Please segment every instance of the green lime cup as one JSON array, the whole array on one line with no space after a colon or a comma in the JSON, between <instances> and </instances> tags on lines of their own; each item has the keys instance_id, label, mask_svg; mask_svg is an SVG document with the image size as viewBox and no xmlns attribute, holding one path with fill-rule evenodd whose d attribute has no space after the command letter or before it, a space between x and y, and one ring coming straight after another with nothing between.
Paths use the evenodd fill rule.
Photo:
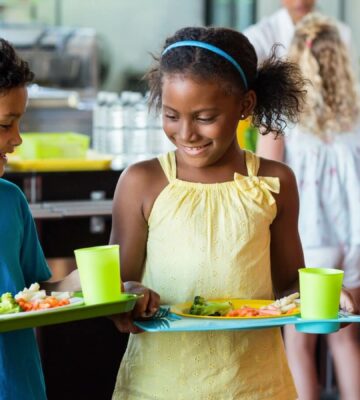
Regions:
<instances>
[{"instance_id":1,"label":"green lime cup","mask_svg":"<svg viewBox=\"0 0 360 400\"><path fill-rule=\"evenodd\" d=\"M119 245L104 245L99 246L84 248L74 250L82 290L85 304L90 305L119 301L121 297L120 256Z\"/></svg>"},{"instance_id":2,"label":"green lime cup","mask_svg":"<svg viewBox=\"0 0 360 400\"><path fill-rule=\"evenodd\" d=\"M340 296L342 285L344 272L338 269L318 268L301 268L299 271L301 310L301 318L306 319L313 319L317 320L326 319L334 319L338 318L339 307L340 303Z\"/></svg>"}]
</instances>

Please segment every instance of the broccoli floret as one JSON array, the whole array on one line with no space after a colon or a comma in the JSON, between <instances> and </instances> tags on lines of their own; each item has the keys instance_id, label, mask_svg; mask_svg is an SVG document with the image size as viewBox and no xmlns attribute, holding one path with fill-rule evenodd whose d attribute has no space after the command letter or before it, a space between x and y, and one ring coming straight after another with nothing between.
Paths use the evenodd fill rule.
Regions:
<instances>
[{"instance_id":1,"label":"broccoli floret","mask_svg":"<svg viewBox=\"0 0 360 400\"><path fill-rule=\"evenodd\" d=\"M11 293L8 292L1 295L0 306L0 314L7 313L16 313L21 311L20 307L16 302Z\"/></svg>"},{"instance_id":2,"label":"broccoli floret","mask_svg":"<svg viewBox=\"0 0 360 400\"><path fill-rule=\"evenodd\" d=\"M13 297L11 293L10 292L6 292L1 295L1 301L2 303L6 303L10 302L10 304L13 300Z\"/></svg>"},{"instance_id":3,"label":"broccoli floret","mask_svg":"<svg viewBox=\"0 0 360 400\"><path fill-rule=\"evenodd\" d=\"M230 302L226 302L206 301L203 297L199 296L195 296L193 303L191 306L189 313L193 315L210 316L223 316L227 314L232 308L232 304Z\"/></svg>"},{"instance_id":4,"label":"broccoli floret","mask_svg":"<svg viewBox=\"0 0 360 400\"><path fill-rule=\"evenodd\" d=\"M195 295L193 304L196 305L204 305L206 302L205 298L204 298L201 296L196 296Z\"/></svg>"}]
</instances>

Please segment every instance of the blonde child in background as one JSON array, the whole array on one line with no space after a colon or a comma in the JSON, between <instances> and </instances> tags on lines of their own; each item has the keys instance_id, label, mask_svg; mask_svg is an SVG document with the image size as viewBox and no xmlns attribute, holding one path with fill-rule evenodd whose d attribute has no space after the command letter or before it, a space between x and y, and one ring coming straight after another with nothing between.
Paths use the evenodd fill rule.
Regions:
<instances>
[{"instance_id":1,"label":"blonde child in background","mask_svg":"<svg viewBox=\"0 0 360 400\"><path fill-rule=\"evenodd\" d=\"M324 2L321 6L320 1L312 0L280 0L281 7L273 13L262 18L261 20L245 29L243 32L248 38L254 46L258 57L258 61L261 62L268 56L274 44L281 44L277 48L277 57L287 57L296 26L305 16L320 9L325 12L326 7ZM350 27L339 20L334 20L343 41L351 54L353 68L357 71L359 62Z\"/></svg>"},{"instance_id":2,"label":"blonde child in background","mask_svg":"<svg viewBox=\"0 0 360 400\"><path fill-rule=\"evenodd\" d=\"M258 68L255 50L246 37L237 31L225 28L188 27L180 30L166 40L161 53L148 75L150 87L150 104L161 110L165 134L178 149L160 157L132 165L120 177L114 197L111 242L121 245L121 273L127 290L142 291L147 295L132 315L119 317L116 323L120 330L139 333L131 320L140 314L151 315L158 305L158 292L162 303L173 304L191 300L197 295L212 298L271 299L296 289L298 269L305 264L297 228L298 196L294 174L285 164L260 159L255 155L239 148L236 138L236 128L239 121L251 116L256 125L263 124L267 131L281 131L285 119L296 120L302 104L304 83L296 65L271 58ZM121 363L113 398L125 400L156 399L194 399L291 400L297 397L287 363L280 328L266 330L205 332L149 333L131 335L126 353Z\"/></svg>"},{"instance_id":3,"label":"blonde child in background","mask_svg":"<svg viewBox=\"0 0 360 400\"><path fill-rule=\"evenodd\" d=\"M358 86L351 69L351 65L347 49L341 40L336 24L332 20L315 13L307 16L298 24L290 50L290 58L300 65L305 78L309 79L306 106L301 116L299 125L287 130L285 137L275 140L271 135L259 138L257 154L276 160L284 160L293 170L296 176L300 198L299 230L307 267L344 268L344 285L351 293L356 301L360 302L360 220L358 216L360 201L360 146ZM334 360L336 376L341 400L351 400L360 399L360 345L358 324L353 324L326 337ZM294 377L300 400L314 400L319 398L319 385L315 360L316 336L297 332L293 326L286 326L285 331L285 340L289 364Z\"/></svg>"},{"instance_id":4,"label":"blonde child in background","mask_svg":"<svg viewBox=\"0 0 360 400\"><path fill-rule=\"evenodd\" d=\"M0 178L0 295L9 292L13 295L36 282L42 282L42 289L58 291L65 290L76 290L80 288L77 271L71 274L61 282L45 282L52 276L47 264L38 239L35 225L25 197L18 187L4 179ZM0 400L46 400L45 384L38 350L33 329L27 329L10 332L0 333ZM12 153L16 147L20 145L22 141L19 130L20 120L25 111L27 102L27 86L32 80L34 76L30 70L28 64L17 56L13 48L7 41L0 39L0 177L4 174L8 153Z\"/></svg>"}]
</instances>

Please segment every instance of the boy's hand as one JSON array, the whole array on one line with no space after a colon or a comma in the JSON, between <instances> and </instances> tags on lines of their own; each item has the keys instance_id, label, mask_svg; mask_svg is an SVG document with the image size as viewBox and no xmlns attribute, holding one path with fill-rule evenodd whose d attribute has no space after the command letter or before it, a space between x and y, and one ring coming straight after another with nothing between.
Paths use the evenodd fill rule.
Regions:
<instances>
[{"instance_id":1,"label":"boy's hand","mask_svg":"<svg viewBox=\"0 0 360 400\"><path fill-rule=\"evenodd\" d=\"M149 289L144 286L138 282L133 281L129 281L124 283L124 288L125 292L141 295L143 296L139 299L138 299L134 308L131 312L115 315L110 317L119 331L126 333L139 333L143 331L135 325L134 326L133 320L137 319L146 318L150 318L156 312L159 307L160 300L160 296L156 292Z\"/></svg>"},{"instance_id":2,"label":"boy's hand","mask_svg":"<svg viewBox=\"0 0 360 400\"><path fill-rule=\"evenodd\" d=\"M68 291L72 292L81 291L81 287L78 269L75 269L70 273L63 278L63 279L56 281L51 281L53 280L41 282L41 289L43 289L47 291L48 292L54 291L61 292Z\"/></svg>"}]
</instances>

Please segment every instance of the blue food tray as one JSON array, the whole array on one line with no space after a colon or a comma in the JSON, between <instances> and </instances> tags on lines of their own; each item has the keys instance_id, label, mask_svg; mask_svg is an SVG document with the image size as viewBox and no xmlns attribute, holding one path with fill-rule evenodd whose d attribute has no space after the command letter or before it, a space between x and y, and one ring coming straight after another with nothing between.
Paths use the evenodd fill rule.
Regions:
<instances>
[{"instance_id":1,"label":"blue food tray","mask_svg":"<svg viewBox=\"0 0 360 400\"><path fill-rule=\"evenodd\" d=\"M296 316L256 319L233 319L229 318L223 319L215 319L182 317L176 314L170 313L167 317L134 322L138 327L147 332L173 332L196 331L238 330L246 330L261 329L279 327L286 325L295 325L297 330L306 333L314 333L325 334L337 331L340 327L340 323L351 323L356 322L360 323L360 315L347 314L340 312L338 318L334 319L320 320L306 320Z\"/></svg>"}]
</instances>

